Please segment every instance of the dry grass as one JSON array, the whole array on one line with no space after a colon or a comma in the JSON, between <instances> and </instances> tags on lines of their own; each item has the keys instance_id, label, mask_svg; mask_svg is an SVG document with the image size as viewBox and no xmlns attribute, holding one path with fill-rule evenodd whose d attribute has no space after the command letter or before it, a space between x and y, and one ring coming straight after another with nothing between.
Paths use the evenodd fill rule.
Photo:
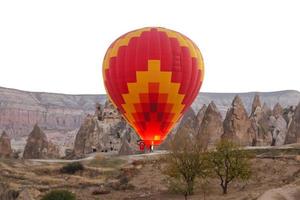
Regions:
<instances>
[{"instance_id":1,"label":"dry grass","mask_svg":"<svg viewBox=\"0 0 300 200\"><path fill-rule=\"evenodd\" d=\"M119 169L126 163L128 163L124 160L116 157L106 157L96 156L95 159L91 160L87 165L88 166L102 168Z\"/></svg>"},{"instance_id":2,"label":"dry grass","mask_svg":"<svg viewBox=\"0 0 300 200\"><path fill-rule=\"evenodd\" d=\"M38 189L43 194L52 189L60 189L64 188L76 193L78 200L113 199L171 199L180 200L184 198L181 195L173 194L167 190L165 177L162 175L161 170L164 166L158 156L156 157L135 160L131 158L126 161L127 157L108 157L98 156L93 160L84 162L85 170L72 175L66 174L62 174L58 171L64 164L54 163L50 164L19 160L0 160L0 179L14 189L19 190L25 187ZM209 190L206 195L206 200L232 200L237 199L250 200L255 199L264 192L269 189L281 187L288 184L300 185L300 165L299 161L281 158L282 159L253 159L252 162L253 175L248 182L235 182L230 186L228 195L223 196L217 179L210 179L208 185L206 186ZM100 185L109 182L116 181L121 173L127 173L130 178L130 184L134 185L135 189L131 190L121 191L111 190L111 193L100 196L96 196L92 195L92 191ZM188 199L203 199L203 190L198 183L195 194ZM296 197L300 199L300 193L295 193Z\"/></svg>"}]
</instances>

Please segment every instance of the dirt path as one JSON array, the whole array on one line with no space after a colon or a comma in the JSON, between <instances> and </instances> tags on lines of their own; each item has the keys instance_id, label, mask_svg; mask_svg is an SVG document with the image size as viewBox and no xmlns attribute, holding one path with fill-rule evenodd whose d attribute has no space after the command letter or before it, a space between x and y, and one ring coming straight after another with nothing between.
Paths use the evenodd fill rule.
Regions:
<instances>
[{"instance_id":1,"label":"dirt path","mask_svg":"<svg viewBox=\"0 0 300 200\"><path fill-rule=\"evenodd\" d=\"M96 153L87 155L87 158L69 160L63 159L28 159L28 161L46 163L65 163L78 162L89 161L94 159L98 156L107 157L116 156L121 159L127 160L129 162L134 160L138 160L145 159L145 158L159 155L163 155L168 153L168 151L161 150L150 153L139 154L131 155L122 155L103 153Z\"/></svg>"},{"instance_id":2,"label":"dirt path","mask_svg":"<svg viewBox=\"0 0 300 200\"><path fill-rule=\"evenodd\" d=\"M85 161L92 160L96 157L96 153L95 155L91 155L85 158L79 159L68 160L64 159L28 159L28 161L36 162L49 163L64 163L79 162Z\"/></svg>"}]
</instances>

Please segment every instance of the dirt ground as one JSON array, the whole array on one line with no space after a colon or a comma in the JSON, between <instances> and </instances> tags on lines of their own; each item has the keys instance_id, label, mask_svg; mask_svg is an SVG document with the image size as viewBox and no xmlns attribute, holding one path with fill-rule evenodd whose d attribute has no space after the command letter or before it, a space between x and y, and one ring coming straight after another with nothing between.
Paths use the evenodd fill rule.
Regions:
<instances>
[{"instance_id":1,"label":"dirt ground","mask_svg":"<svg viewBox=\"0 0 300 200\"><path fill-rule=\"evenodd\" d=\"M72 175L60 173L60 168L66 163L44 163L39 161L13 160L0 159L0 183L6 184L11 189L18 191L22 191L26 190L32 192L36 199L40 199L44 194L53 189L66 189L71 191L76 194L78 200L96 200L109 199L116 200L122 199L126 200L133 199L154 199L152 200L161 199L184 199L183 195L171 193L167 186L167 180L161 171L163 166L158 160L160 155L131 157L125 156L110 156L96 155L93 160L88 160L81 162L85 165L85 170ZM296 157L280 158L256 158L251 160L253 173L250 180L246 182L240 182L236 181L231 184L227 195L222 195L221 188L217 179L209 179L204 191L200 184L196 185L195 195L189 197L188 199L225 200L252 200L256 199L268 190L281 187L290 184L300 185L300 163ZM109 194L92 194L99 190L103 193Z\"/></svg>"}]
</instances>

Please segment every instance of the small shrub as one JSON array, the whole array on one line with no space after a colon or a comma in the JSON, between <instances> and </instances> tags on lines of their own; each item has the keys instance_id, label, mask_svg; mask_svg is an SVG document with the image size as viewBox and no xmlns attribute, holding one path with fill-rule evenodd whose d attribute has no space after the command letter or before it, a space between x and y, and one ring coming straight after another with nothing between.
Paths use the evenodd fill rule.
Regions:
<instances>
[{"instance_id":1,"label":"small shrub","mask_svg":"<svg viewBox=\"0 0 300 200\"><path fill-rule=\"evenodd\" d=\"M76 196L72 192L65 190L54 190L50 192L45 195L42 199L43 200L76 200Z\"/></svg>"},{"instance_id":2,"label":"small shrub","mask_svg":"<svg viewBox=\"0 0 300 200\"><path fill-rule=\"evenodd\" d=\"M120 179L120 184L123 185L127 185L129 182L129 178L126 176L121 176Z\"/></svg>"},{"instance_id":3,"label":"small shrub","mask_svg":"<svg viewBox=\"0 0 300 200\"><path fill-rule=\"evenodd\" d=\"M62 167L60 170L61 173L74 174L78 171L80 171L84 170L84 166L79 162L72 162L74 163L69 163Z\"/></svg>"}]
</instances>

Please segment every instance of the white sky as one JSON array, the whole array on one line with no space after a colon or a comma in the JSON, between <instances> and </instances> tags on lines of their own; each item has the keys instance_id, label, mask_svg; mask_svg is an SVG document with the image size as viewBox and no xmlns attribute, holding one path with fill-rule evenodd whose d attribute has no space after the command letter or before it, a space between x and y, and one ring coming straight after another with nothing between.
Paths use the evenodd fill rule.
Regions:
<instances>
[{"instance_id":1,"label":"white sky","mask_svg":"<svg viewBox=\"0 0 300 200\"><path fill-rule=\"evenodd\" d=\"M74 1L54 0L48 1L36 0L16 1L12 0L0 1L0 86L26 90L80 94L105 93L102 78L102 60L108 46L119 36L133 29L148 26L161 26L182 32L194 41L202 52L205 63L205 78L201 91L215 92L272 91L290 89L300 90L300 1L284 0L279 1L273 0L219 0L194 1L184 0L120 0Z\"/></svg>"}]
</instances>

